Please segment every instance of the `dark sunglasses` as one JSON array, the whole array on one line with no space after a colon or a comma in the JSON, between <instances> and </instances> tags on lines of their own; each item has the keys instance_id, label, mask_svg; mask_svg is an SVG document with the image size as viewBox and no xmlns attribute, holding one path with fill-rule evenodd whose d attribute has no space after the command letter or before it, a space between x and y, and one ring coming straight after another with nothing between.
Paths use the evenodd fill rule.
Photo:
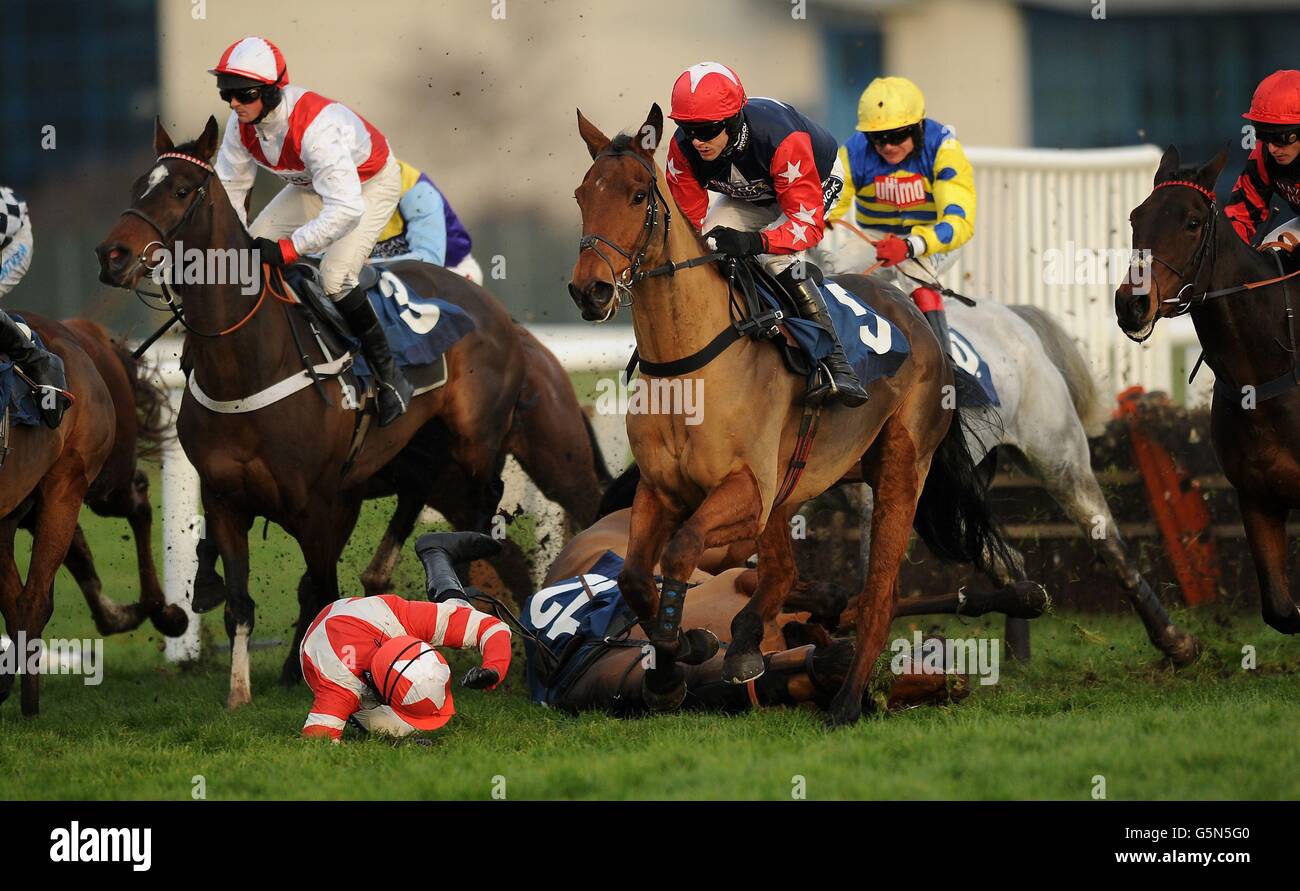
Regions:
<instances>
[{"instance_id":1,"label":"dark sunglasses","mask_svg":"<svg viewBox=\"0 0 1300 891\"><path fill-rule=\"evenodd\" d=\"M1293 144L1300 140L1300 130L1287 130L1289 131L1260 133L1259 136L1260 141L1277 146L1285 146Z\"/></svg>"},{"instance_id":2,"label":"dark sunglasses","mask_svg":"<svg viewBox=\"0 0 1300 891\"><path fill-rule=\"evenodd\" d=\"M229 103L232 98L237 100L241 105L248 105L258 100L261 96L261 87L249 87L251 88L229 89L220 90L220 96L223 102Z\"/></svg>"},{"instance_id":3,"label":"dark sunglasses","mask_svg":"<svg viewBox=\"0 0 1300 891\"><path fill-rule=\"evenodd\" d=\"M692 139L704 142L710 141L719 135L726 127L726 121L686 123L679 124L680 128Z\"/></svg>"},{"instance_id":4,"label":"dark sunglasses","mask_svg":"<svg viewBox=\"0 0 1300 891\"><path fill-rule=\"evenodd\" d=\"M867 137L873 144L880 145L889 145L893 146L900 145L912 136L912 127L904 127L893 130L873 132L867 133Z\"/></svg>"}]
</instances>

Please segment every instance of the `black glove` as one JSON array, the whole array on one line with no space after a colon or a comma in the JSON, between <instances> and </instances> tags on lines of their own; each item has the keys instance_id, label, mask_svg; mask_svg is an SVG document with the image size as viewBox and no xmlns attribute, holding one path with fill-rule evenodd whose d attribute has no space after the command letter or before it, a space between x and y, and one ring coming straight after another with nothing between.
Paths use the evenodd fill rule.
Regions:
<instances>
[{"instance_id":1,"label":"black glove","mask_svg":"<svg viewBox=\"0 0 1300 891\"><path fill-rule=\"evenodd\" d=\"M277 267L287 265L277 241L259 237L254 239L254 248L260 252L261 262Z\"/></svg>"},{"instance_id":2,"label":"black glove","mask_svg":"<svg viewBox=\"0 0 1300 891\"><path fill-rule=\"evenodd\" d=\"M714 251L737 258L757 255L766 252L762 232L740 231L725 227L715 227L705 234L706 243Z\"/></svg>"},{"instance_id":3,"label":"black glove","mask_svg":"<svg viewBox=\"0 0 1300 891\"><path fill-rule=\"evenodd\" d=\"M484 689L492 686L498 682L500 678L495 669L476 666L467 671L461 681L461 687L472 689Z\"/></svg>"}]
</instances>

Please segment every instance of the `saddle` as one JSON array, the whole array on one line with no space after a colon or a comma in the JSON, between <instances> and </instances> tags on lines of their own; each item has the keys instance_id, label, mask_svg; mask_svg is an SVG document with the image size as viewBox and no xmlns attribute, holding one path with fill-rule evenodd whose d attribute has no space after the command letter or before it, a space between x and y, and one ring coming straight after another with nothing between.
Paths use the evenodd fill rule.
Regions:
<instances>
[{"instance_id":1,"label":"saddle","mask_svg":"<svg viewBox=\"0 0 1300 891\"><path fill-rule=\"evenodd\" d=\"M325 294L320 274L320 259L307 256L282 269L285 281L299 298L299 307L309 321L319 321L331 337L330 346L340 351L357 348L355 339L332 300ZM379 283L379 272L368 264L362 266L358 276L360 287L368 291Z\"/></svg>"},{"instance_id":2,"label":"saddle","mask_svg":"<svg viewBox=\"0 0 1300 891\"><path fill-rule=\"evenodd\" d=\"M778 350L788 371L806 378L817 371L810 359L778 324L780 320L764 303L759 294L760 285L776 298L784 317L800 318L795 300L778 279L767 272L757 258L749 257L738 263L730 262L726 271L734 302L737 290L744 300L742 324L752 324L752 331L746 332L755 340L768 339Z\"/></svg>"}]
</instances>

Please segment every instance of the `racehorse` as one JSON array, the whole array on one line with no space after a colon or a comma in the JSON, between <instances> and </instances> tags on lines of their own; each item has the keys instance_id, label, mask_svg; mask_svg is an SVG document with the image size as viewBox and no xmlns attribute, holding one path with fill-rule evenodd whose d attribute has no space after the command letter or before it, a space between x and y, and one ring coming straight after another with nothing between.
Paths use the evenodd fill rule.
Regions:
<instances>
[{"instance_id":1,"label":"racehorse","mask_svg":"<svg viewBox=\"0 0 1300 891\"><path fill-rule=\"evenodd\" d=\"M125 518L130 524L134 538L140 587L138 603L122 606L105 596L82 528L78 523L64 562L81 589L100 633L107 635L133 630L148 618L163 635L178 636L186 630L187 615L179 605L165 603L152 552L152 511L147 474L137 466L138 458L156 455L169 434L168 397L165 389L154 380L147 365L133 357L125 345L112 339L102 325L87 319L75 318L62 322L91 359L112 396L115 416L115 436L109 457L86 493L85 504L99 516Z\"/></svg>"},{"instance_id":2,"label":"racehorse","mask_svg":"<svg viewBox=\"0 0 1300 891\"><path fill-rule=\"evenodd\" d=\"M299 586L299 618L294 640L281 672L281 684L293 684L301 677L297 648L310 621L338 595L337 560L356 522L367 480L396 456L424 425L437 418L449 433L448 451L440 459L454 461L468 478L473 514L485 529L499 499L503 439L509 427L522 375L517 334L509 315L479 287L454 273L415 261L390 266L415 293L435 294L467 311L475 328L445 353L450 384L421 394L395 424L369 431L351 462L348 456L362 410L343 398L343 383L332 377L321 382L322 393L308 386L274 403L274 409L228 413L205 408L194 395L196 385L216 402L246 399L304 371L304 343L309 362L324 362L310 335L276 290L270 274L263 274L257 296L243 296L241 283L175 284L173 290L182 300L191 385L183 397L177 424L179 440L200 478L207 533L222 558L225 582L225 622L232 646L230 709L251 701L248 652L255 607L249 591L248 532L256 515L277 523L297 540L307 566L307 583ZM253 250L253 244L208 161L217 149L217 123L211 117L199 139L176 148L159 121L155 133L156 164L132 189L133 202L97 248L101 281L133 288L147 270L154 244L239 252ZM405 483L415 488L427 487L430 474L417 472Z\"/></svg>"},{"instance_id":3,"label":"racehorse","mask_svg":"<svg viewBox=\"0 0 1300 891\"><path fill-rule=\"evenodd\" d=\"M851 723L860 716L863 691L882 651L893 614L896 580L914 520L928 541L952 555L985 567L1001 540L991 522L954 410L944 394L953 392L953 374L924 318L899 290L853 274L834 281L897 327L911 344L911 353L894 375L870 383L870 401L859 407L826 406L806 464L792 485L783 485L783 472L796 448L802 446L804 381L787 371L777 350L741 337L696 370L682 374L683 384L709 395L704 410L690 425L683 413L628 414L628 440L643 477L633 502L629 549L618 583L655 647L656 666L647 677L646 696L655 708L672 708L686 695L681 669L672 662L699 663L716 653L717 639L699 629L681 633L680 614L687 580L705 549L750 537L758 540L758 584L754 595L734 618L722 677L736 684L753 679L764 671L760 646L765 622L773 620L796 577L788 522L802 503L832 485L857 463L877 496L869 572L859 598L854 661L826 716L832 724ZM638 351L644 362L661 363L696 357L714 338L732 328L728 281L712 266L691 227L670 225L677 209L653 157L663 134L663 113L656 103L635 136L608 137L578 112L578 128L593 161L575 195L582 214L583 236L569 291L587 321L610 319L624 298L630 301ZM657 562L664 574L662 595L652 576Z\"/></svg>"},{"instance_id":4,"label":"racehorse","mask_svg":"<svg viewBox=\"0 0 1300 891\"><path fill-rule=\"evenodd\" d=\"M524 375L505 447L545 497L564 508L570 532L576 532L594 522L602 493L612 480L587 416L579 405L570 380L558 360L530 331L517 324L524 365ZM410 535L421 508L427 503L459 529L466 529L474 520L466 515L467 503L454 472L443 472L424 503L408 488L394 488L377 479L367 495L374 498L397 494L397 504L385 534L361 580L367 595L391 592L392 574L404 543ZM506 548L491 561L520 603L533 587L526 558L516 548Z\"/></svg>"},{"instance_id":5,"label":"racehorse","mask_svg":"<svg viewBox=\"0 0 1300 891\"><path fill-rule=\"evenodd\" d=\"M112 450L115 428L114 406L107 387L72 331L57 322L29 313L22 313L27 324L64 363L68 390L74 397L58 428L10 425L0 479L0 606L10 640L26 643L14 653L22 666L53 612L53 579L70 546L83 500ZM34 527L31 557L25 582L20 576L14 557L15 530L26 520ZM39 673L22 671L21 713L31 717L39 712ZM0 673L0 703L9 696L15 679L15 673Z\"/></svg>"},{"instance_id":6,"label":"racehorse","mask_svg":"<svg viewBox=\"0 0 1300 891\"><path fill-rule=\"evenodd\" d=\"M1247 539L1258 578L1264 622L1284 634L1300 633L1300 610L1289 590L1285 523L1290 510L1300 506L1300 381L1292 297L1296 284L1295 273L1281 274L1274 259L1251 248L1236 233L1216 202L1214 185L1228 158L1225 149L1203 166L1181 167L1177 148L1168 147L1154 177L1154 190L1130 215L1133 249L1139 253L1135 268L1115 292L1115 313L1120 330L1137 343L1147 339L1160 319L1190 313L1207 364L1215 375L1210 436L1221 467L1237 495Z\"/></svg>"}]
</instances>

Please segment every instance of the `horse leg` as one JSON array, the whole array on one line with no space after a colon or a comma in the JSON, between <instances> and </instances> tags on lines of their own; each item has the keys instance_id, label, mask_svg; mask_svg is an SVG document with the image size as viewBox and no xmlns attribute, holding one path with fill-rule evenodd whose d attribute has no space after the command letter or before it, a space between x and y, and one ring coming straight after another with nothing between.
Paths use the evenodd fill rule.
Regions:
<instances>
[{"instance_id":1,"label":"horse leg","mask_svg":"<svg viewBox=\"0 0 1300 891\"><path fill-rule=\"evenodd\" d=\"M1200 652L1200 640L1173 623L1166 610L1132 562L1113 517L1092 471L1086 437L1081 426L1075 424L1063 441L1058 435L1040 448L1028 443L1022 450L1031 470L1043 483L1049 494L1078 526L1123 586L1126 596L1137 612L1153 645L1178 666L1184 666L1196 660Z\"/></svg>"},{"instance_id":2,"label":"horse leg","mask_svg":"<svg viewBox=\"0 0 1300 891\"><path fill-rule=\"evenodd\" d=\"M222 560L226 588L224 623L230 640L231 672L227 708L233 710L252 702L251 689L249 644L255 621L255 604L248 589L249 570L248 533L253 521L252 515L239 512L213 499L205 497L204 502L207 529L211 534L213 543Z\"/></svg>"},{"instance_id":3,"label":"horse leg","mask_svg":"<svg viewBox=\"0 0 1300 891\"><path fill-rule=\"evenodd\" d=\"M130 505L127 518L133 532L140 585L139 608L148 616L157 630L166 636L174 637L183 634L188 624L188 618L184 610L177 604L167 604L158 577L152 549L152 509L148 492L148 476L137 468L132 482L130 494Z\"/></svg>"},{"instance_id":4,"label":"horse leg","mask_svg":"<svg viewBox=\"0 0 1300 891\"><path fill-rule=\"evenodd\" d=\"M1238 501L1259 584L1262 617L1269 626L1284 634L1300 634L1300 609L1290 596L1287 568L1287 546L1285 524L1289 511L1287 507L1238 490Z\"/></svg>"},{"instance_id":5,"label":"horse leg","mask_svg":"<svg viewBox=\"0 0 1300 891\"><path fill-rule=\"evenodd\" d=\"M367 596L391 592L392 575L401 555L401 549L411 533L428 495L428 491L408 486L400 486L397 497L397 504L380 543L367 568L361 576L361 582Z\"/></svg>"},{"instance_id":6,"label":"horse leg","mask_svg":"<svg viewBox=\"0 0 1300 891\"><path fill-rule=\"evenodd\" d=\"M3 618L6 632L11 639L9 647L17 647L18 614L17 609L18 597L22 584L13 555L13 545L18 523L11 517L0 521L0 614ZM14 661L15 672L0 672L0 704L9 697L16 678L18 661ZM25 653L20 648L13 653L18 660L24 659Z\"/></svg>"},{"instance_id":7,"label":"horse leg","mask_svg":"<svg viewBox=\"0 0 1300 891\"><path fill-rule=\"evenodd\" d=\"M282 668L279 682L282 687L295 687L302 679L299 651L308 628L323 608L339 598L338 569L339 558L355 526L363 498L358 494L343 493L336 502L310 510L308 522L295 534L307 565L306 586L300 582L298 596L300 610L291 647Z\"/></svg>"},{"instance_id":8,"label":"horse leg","mask_svg":"<svg viewBox=\"0 0 1300 891\"><path fill-rule=\"evenodd\" d=\"M919 615L950 614L977 617L994 611L1024 621L1039 617L1051 602L1044 588L1035 582L1020 580L987 591L964 588L956 593L910 597L896 601L894 614L895 618Z\"/></svg>"},{"instance_id":9,"label":"horse leg","mask_svg":"<svg viewBox=\"0 0 1300 891\"><path fill-rule=\"evenodd\" d=\"M131 630L139 626L144 619L145 612L140 604L120 605L103 595L101 580L96 571L92 554L79 523L75 528L64 563L80 587L100 635L110 635Z\"/></svg>"},{"instance_id":10,"label":"horse leg","mask_svg":"<svg viewBox=\"0 0 1300 891\"><path fill-rule=\"evenodd\" d=\"M894 612L893 605L900 565L909 542L917 505L933 452L921 454L899 412L886 422L863 463L863 475L874 491L868 576L858 597L855 652L849 672L830 705L827 720L832 726L853 723L861 713L863 694L884 646Z\"/></svg>"},{"instance_id":11,"label":"horse leg","mask_svg":"<svg viewBox=\"0 0 1300 891\"><path fill-rule=\"evenodd\" d=\"M738 684L753 680L764 673L765 665L760 647L769 623L775 619L797 578L789 522L801 505L786 503L773 510L758 539L758 583L754 593L746 604L734 617L731 624L732 640L723 663L722 676L729 683Z\"/></svg>"}]
</instances>

